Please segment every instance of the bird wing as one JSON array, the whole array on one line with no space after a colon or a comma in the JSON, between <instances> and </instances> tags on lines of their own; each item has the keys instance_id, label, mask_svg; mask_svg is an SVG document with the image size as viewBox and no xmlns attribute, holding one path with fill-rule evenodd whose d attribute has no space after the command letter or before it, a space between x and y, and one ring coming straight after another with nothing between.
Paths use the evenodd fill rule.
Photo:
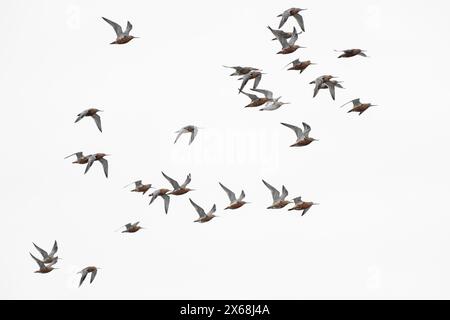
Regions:
<instances>
[{"instance_id":1,"label":"bird wing","mask_svg":"<svg viewBox=\"0 0 450 320\"><path fill-rule=\"evenodd\" d=\"M258 86L262 78L262 74L260 74L255 78L254 82L253 89L256 89Z\"/></svg>"},{"instance_id":2,"label":"bird wing","mask_svg":"<svg viewBox=\"0 0 450 320\"><path fill-rule=\"evenodd\" d=\"M44 269L45 268L45 264L41 260L37 259L34 255L30 253L31 257L35 260L38 265L40 269Z\"/></svg>"},{"instance_id":3,"label":"bird wing","mask_svg":"<svg viewBox=\"0 0 450 320\"><path fill-rule=\"evenodd\" d=\"M81 286L85 279L87 275L87 273L86 269L84 269L81 271L82 275L79 283L79 287Z\"/></svg>"},{"instance_id":4,"label":"bird wing","mask_svg":"<svg viewBox=\"0 0 450 320\"><path fill-rule=\"evenodd\" d=\"M302 202L302 199L300 195L299 197L297 197L293 199L294 203L294 204L298 204Z\"/></svg>"},{"instance_id":5,"label":"bird wing","mask_svg":"<svg viewBox=\"0 0 450 320\"><path fill-rule=\"evenodd\" d=\"M88 162L84 173L86 174L94 162L95 160L95 156L89 156Z\"/></svg>"},{"instance_id":6,"label":"bird wing","mask_svg":"<svg viewBox=\"0 0 450 320\"><path fill-rule=\"evenodd\" d=\"M180 186L183 188L185 188L191 181L191 174L189 173L186 178L186 179L182 185Z\"/></svg>"},{"instance_id":7,"label":"bird wing","mask_svg":"<svg viewBox=\"0 0 450 320\"><path fill-rule=\"evenodd\" d=\"M323 80L321 78L317 78L314 83L315 83L315 85L313 97L315 97L319 91L323 83Z\"/></svg>"},{"instance_id":8,"label":"bird wing","mask_svg":"<svg viewBox=\"0 0 450 320\"><path fill-rule=\"evenodd\" d=\"M283 36L282 33L284 33L280 30L275 30L268 26L268 28L273 34L276 38L281 44L282 46L282 48L284 48L288 46L288 44L286 40Z\"/></svg>"},{"instance_id":9,"label":"bird wing","mask_svg":"<svg viewBox=\"0 0 450 320\"><path fill-rule=\"evenodd\" d=\"M367 56L364 52L360 52L358 55L365 57L367 57Z\"/></svg>"},{"instance_id":10,"label":"bird wing","mask_svg":"<svg viewBox=\"0 0 450 320\"><path fill-rule=\"evenodd\" d=\"M283 184L282 188L282 192L280 200L281 198L281 200L285 200L285 199L288 195L288 191Z\"/></svg>"},{"instance_id":11,"label":"bird wing","mask_svg":"<svg viewBox=\"0 0 450 320\"><path fill-rule=\"evenodd\" d=\"M286 22L290 15L290 11L288 10L287 10L283 12L281 16L282 16L279 26L279 29L281 29L281 28Z\"/></svg>"},{"instance_id":12,"label":"bird wing","mask_svg":"<svg viewBox=\"0 0 450 320\"><path fill-rule=\"evenodd\" d=\"M180 187L180 186L177 181L173 179L168 176L163 172L162 171L162 175L167 179L174 189L179 189Z\"/></svg>"},{"instance_id":13,"label":"bird wing","mask_svg":"<svg viewBox=\"0 0 450 320\"><path fill-rule=\"evenodd\" d=\"M247 96L253 101L259 99L259 97L253 94L250 94L243 91L240 92Z\"/></svg>"},{"instance_id":14,"label":"bird wing","mask_svg":"<svg viewBox=\"0 0 450 320\"><path fill-rule=\"evenodd\" d=\"M40 253L44 259L47 259L49 256L47 252L35 244L33 242L33 244L35 247Z\"/></svg>"},{"instance_id":15,"label":"bird wing","mask_svg":"<svg viewBox=\"0 0 450 320\"><path fill-rule=\"evenodd\" d=\"M214 213L216 212L216 205L214 204L210 211L208 213L209 217L210 216Z\"/></svg>"},{"instance_id":16,"label":"bird wing","mask_svg":"<svg viewBox=\"0 0 450 320\"><path fill-rule=\"evenodd\" d=\"M268 99L273 99L273 92L269 91L270 90L258 89L250 89L253 91L258 92L264 94L264 96Z\"/></svg>"},{"instance_id":17,"label":"bird wing","mask_svg":"<svg viewBox=\"0 0 450 320\"><path fill-rule=\"evenodd\" d=\"M246 75L245 76L240 79L242 79L242 83L240 88L239 91L243 91L242 90L245 86L249 80L249 76L248 74Z\"/></svg>"},{"instance_id":18,"label":"bird wing","mask_svg":"<svg viewBox=\"0 0 450 320\"><path fill-rule=\"evenodd\" d=\"M74 153L65 157L64 159L66 159L74 155L78 158L76 159L80 159L83 155L83 153L81 152L78 152Z\"/></svg>"},{"instance_id":19,"label":"bird wing","mask_svg":"<svg viewBox=\"0 0 450 320\"><path fill-rule=\"evenodd\" d=\"M295 14L294 17L297 21L302 31L305 32L304 22L303 17L299 14Z\"/></svg>"},{"instance_id":20,"label":"bird wing","mask_svg":"<svg viewBox=\"0 0 450 320\"><path fill-rule=\"evenodd\" d=\"M190 199L189 199L191 203L192 204L199 215L201 219L202 218L206 216L206 215L205 211L203 209Z\"/></svg>"},{"instance_id":21,"label":"bird wing","mask_svg":"<svg viewBox=\"0 0 450 320\"><path fill-rule=\"evenodd\" d=\"M303 122L302 123L304 129L303 132L303 136L306 137L308 137L311 130L311 128L307 123Z\"/></svg>"},{"instance_id":22,"label":"bird wing","mask_svg":"<svg viewBox=\"0 0 450 320\"><path fill-rule=\"evenodd\" d=\"M106 159L102 158L103 159L99 159L99 161L102 165L104 170L105 175L108 179L108 161Z\"/></svg>"},{"instance_id":23,"label":"bird wing","mask_svg":"<svg viewBox=\"0 0 450 320\"><path fill-rule=\"evenodd\" d=\"M170 197L167 195L162 195L161 196L164 200L164 204L165 212L167 215L168 211L170 202Z\"/></svg>"},{"instance_id":24,"label":"bird wing","mask_svg":"<svg viewBox=\"0 0 450 320\"><path fill-rule=\"evenodd\" d=\"M99 115L97 114L93 114L95 115L92 115L93 120L94 119L97 126L100 131L101 132L102 132L101 119Z\"/></svg>"},{"instance_id":25,"label":"bird wing","mask_svg":"<svg viewBox=\"0 0 450 320\"><path fill-rule=\"evenodd\" d=\"M245 193L244 190L242 190L240 195L238 199L238 201L242 201L245 197Z\"/></svg>"},{"instance_id":26,"label":"bird wing","mask_svg":"<svg viewBox=\"0 0 450 320\"><path fill-rule=\"evenodd\" d=\"M127 35L128 36L133 27L131 23L128 21L127 24L126 31L125 29L124 35Z\"/></svg>"},{"instance_id":27,"label":"bird wing","mask_svg":"<svg viewBox=\"0 0 450 320\"><path fill-rule=\"evenodd\" d=\"M304 216L305 215L308 210L309 212L309 210L311 207L304 209L301 215L302 216Z\"/></svg>"},{"instance_id":28,"label":"bird wing","mask_svg":"<svg viewBox=\"0 0 450 320\"><path fill-rule=\"evenodd\" d=\"M177 135L175 140L174 143L175 144L183 133L187 133L188 132L187 130L183 128L184 129L181 129L175 132L179 134Z\"/></svg>"},{"instance_id":29,"label":"bird wing","mask_svg":"<svg viewBox=\"0 0 450 320\"><path fill-rule=\"evenodd\" d=\"M360 98L356 98L358 99L354 99L346 103L339 107L341 108L350 103L353 103L353 106L359 105L360 103Z\"/></svg>"},{"instance_id":30,"label":"bird wing","mask_svg":"<svg viewBox=\"0 0 450 320\"><path fill-rule=\"evenodd\" d=\"M192 143L196 136L198 132L198 128L194 126L192 131L191 134L190 138L189 145Z\"/></svg>"},{"instance_id":31,"label":"bird wing","mask_svg":"<svg viewBox=\"0 0 450 320\"><path fill-rule=\"evenodd\" d=\"M104 17L102 17L107 23L111 25L116 33L117 37L122 36L124 34L121 26L115 22L112 21Z\"/></svg>"},{"instance_id":32,"label":"bird wing","mask_svg":"<svg viewBox=\"0 0 450 320\"><path fill-rule=\"evenodd\" d=\"M280 123L283 125L293 130L296 134L298 139L302 138L303 137L303 133L302 129L296 126L285 123Z\"/></svg>"},{"instance_id":33,"label":"bird wing","mask_svg":"<svg viewBox=\"0 0 450 320\"><path fill-rule=\"evenodd\" d=\"M292 36L289 41L289 46L293 46L298 39L298 34L295 27L294 27Z\"/></svg>"},{"instance_id":34,"label":"bird wing","mask_svg":"<svg viewBox=\"0 0 450 320\"><path fill-rule=\"evenodd\" d=\"M262 180L262 181L269 190L271 191L273 200L274 202L280 199L280 194L278 190L268 183L266 181Z\"/></svg>"},{"instance_id":35,"label":"bird wing","mask_svg":"<svg viewBox=\"0 0 450 320\"><path fill-rule=\"evenodd\" d=\"M234 202L236 201L236 197L234 193L235 192L233 192L229 189L224 186L224 185L219 182L220 185L224 190L227 194L229 198L230 202Z\"/></svg>"},{"instance_id":36,"label":"bird wing","mask_svg":"<svg viewBox=\"0 0 450 320\"><path fill-rule=\"evenodd\" d=\"M331 82L327 82L326 85L327 85L331 96L334 101L335 99L335 84Z\"/></svg>"},{"instance_id":37,"label":"bird wing","mask_svg":"<svg viewBox=\"0 0 450 320\"><path fill-rule=\"evenodd\" d=\"M132 224L131 223L127 223L125 226L125 227L128 231L132 226Z\"/></svg>"},{"instance_id":38,"label":"bird wing","mask_svg":"<svg viewBox=\"0 0 450 320\"><path fill-rule=\"evenodd\" d=\"M153 203L152 202L159 196L159 190L154 191L151 195L152 197L150 201L149 205Z\"/></svg>"},{"instance_id":39,"label":"bird wing","mask_svg":"<svg viewBox=\"0 0 450 320\"><path fill-rule=\"evenodd\" d=\"M51 257L53 257L56 253L58 249L57 241L55 240L53 247L49 255Z\"/></svg>"},{"instance_id":40,"label":"bird wing","mask_svg":"<svg viewBox=\"0 0 450 320\"><path fill-rule=\"evenodd\" d=\"M91 273L90 282L91 284L94 280L97 274L97 269L93 270Z\"/></svg>"}]
</instances>

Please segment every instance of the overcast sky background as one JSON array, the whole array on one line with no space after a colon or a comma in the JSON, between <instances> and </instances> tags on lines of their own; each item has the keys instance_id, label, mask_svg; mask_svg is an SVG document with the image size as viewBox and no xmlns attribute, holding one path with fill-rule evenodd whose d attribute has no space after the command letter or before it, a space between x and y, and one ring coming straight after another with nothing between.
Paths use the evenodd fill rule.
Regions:
<instances>
[{"instance_id":1,"label":"overcast sky background","mask_svg":"<svg viewBox=\"0 0 450 320\"><path fill-rule=\"evenodd\" d=\"M450 298L449 221L449 105L446 73L449 69L448 2L415 1L214 1L6 1L2 1L0 25L3 31L0 51L1 158L0 239L2 243L0 299L276 299L335 298ZM250 100L237 92L239 83L222 65L251 65L266 71L259 88L271 89L291 104L269 113L243 108ZM266 27L278 27L278 14L289 7L308 8L304 13L306 32L299 37L299 44L308 48L287 56L275 55L280 48ZM192 172L192 193L171 199L169 214L165 216L161 198L148 207L149 199L122 187L139 178L158 187L169 187L160 170L181 182ZM261 178L278 188L285 184L291 196L320 203L301 218L300 213L266 210L272 199ZM32 273L38 268L27 252L36 253L32 241L49 251L55 239L59 242L60 269L45 275ZM106 179L98 162L84 175L84 167L63 158L76 151L110 153L110 179ZM307 83L324 73L338 76L346 89L337 90L335 103L325 90L312 100L313 86ZM296 140L293 131L280 125L280 121L300 125L303 120L312 126L311 136L320 140L304 148L288 148ZM133 25L132 35L142 37L122 46L109 45L116 36L102 15L124 26L129 19ZM237 193L244 189L251 204L231 213L222 211L229 201L217 182L221 182ZM188 200L189 196L207 211L216 202L220 217L204 225L191 222L198 217ZM342 104L356 97L379 105L361 116L347 113ZM89 107L102 108L103 134L98 131L92 118L74 124L77 113ZM174 145L175 131L188 123L203 127L191 147L185 135ZM102 268L91 286L87 281L78 289L79 271L90 264ZM370 58L338 59L334 49L367 48ZM300 74L282 68L297 57L319 63ZM147 229L132 235L113 232L121 225L138 220ZM284 27L290 31L296 23L291 17Z\"/></svg>"}]
</instances>

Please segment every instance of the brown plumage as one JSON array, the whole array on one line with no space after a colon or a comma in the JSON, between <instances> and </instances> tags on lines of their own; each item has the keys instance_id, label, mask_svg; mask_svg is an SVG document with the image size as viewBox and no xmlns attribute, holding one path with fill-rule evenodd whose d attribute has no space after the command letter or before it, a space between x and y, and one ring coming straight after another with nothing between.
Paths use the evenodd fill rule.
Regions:
<instances>
[{"instance_id":1,"label":"brown plumage","mask_svg":"<svg viewBox=\"0 0 450 320\"><path fill-rule=\"evenodd\" d=\"M348 58L353 57L357 55L364 56L362 57L366 57L368 56L364 53L365 51L366 50L358 49L348 49L344 50L334 50L337 52L343 52L342 54L337 57L340 58Z\"/></svg>"},{"instance_id":2,"label":"brown plumage","mask_svg":"<svg viewBox=\"0 0 450 320\"><path fill-rule=\"evenodd\" d=\"M361 103L359 98L358 98L350 101L341 106L342 107L350 103L354 104L353 105L352 109L349 110L348 113L352 112L356 112L360 115L366 111L369 107L378 106L370 103Z\"/></svg>"},{"instance_id":3,"label":"brown plumage","mask_svg":"<svg viewBox=\"0 0 450 320\"><path fill-rule=\"evenodd\" d=\"M317 203L311 202L306 202L302 201L301 197L298 197L293 199L294 203L294 207L288 209L289 211L294 210L302 211L302 216L306 214L306 213L313 205L317 205Z\"/></svg>"}]
</instances>

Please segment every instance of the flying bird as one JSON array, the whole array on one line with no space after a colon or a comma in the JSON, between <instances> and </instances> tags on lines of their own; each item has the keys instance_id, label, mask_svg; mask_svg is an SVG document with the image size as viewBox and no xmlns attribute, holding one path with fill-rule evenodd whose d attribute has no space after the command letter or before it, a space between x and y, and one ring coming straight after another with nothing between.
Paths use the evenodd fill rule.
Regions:
<instances>
[{"instance_id":1,"label":"flying bird","mask_svg":"<svg viewBox=\"0 0 450 320\"><path fill-rule=\"evenodd\" d=\"M282 191L281 196L279 191L271 185L265 181L263 179L262 181L265 185L271 192L273 200L273 202L271 206L267 207L267 209L279 209L283 208L288 204L292 202L285 199L288 195L288 191L283 184L282 189Z\"/></svg>"},{"instance_id":2,"label":"flying bird","mask_svg":"<svg viewBox=\"0 0 450 320\"><path fill-rule=\"evenodd\" d=\"M158 196L162 198L164 201L164 206L166 215L168 212L170 200L170 198L168 194L170 190L166 189L157 189L151 195L150 194L151 198L149 205L153 203L153 202Z\"/></svg>"},{"instance_id":3,"label":"flying bird","mask_svg":"<svg viewBox=\"0 0 450 320\"><path fill-rule=\"evenodd\" d=\"M302 48L306 48L295 44L295 43L298 39L298 34L294 26L294 32L291 38L288 40L282 37L281 37L276 33L274 31L270 26L268 26L269 30L275 35L281 44L282 46L282 50L276 53L279 54L289 54L295 52L297 49Z\"/></svg>"},{"instance_id":4,"label":"flying bird","mask_svg":"<svg viewBox=\"0 0 450 320\"><path fill-rule=\"evenodd\" d=\"M261 111L271 111L276 110L282 106L288 104L290 104L290 102L282 102L278 100L282 97L278 97L278 98L274 100L267 103L263 108L259 109Z\"/></svg>"},{"instance_id":5,"label":"flying bird","mask_svg":"<svg viewBox=\"0 0 450 320\"><path fill-rule=\"evenodd\" d=\"M366 111L369 107L378 106L370 103L362 103L360 102L360 98L358 98L350 101L341 106L341 108L350 103L354 104L353 105L352 109L349 110L348 113L353 112L359 112L359 116L360 115Z\"/></svg>"},{"instance_id":6,"label":"flying bird","mask_svg":"<svg viewBox=\"0 0 450 320\"><path fill-rule=\"evenodd\" d=\"M272 100L272 92L267 90L263 90L268 94L263 97L259 97L255 94L248 93L243 91L240 92L246 95L246 96L250 98L251 102L243 108L255 108L263 105ZM253 91L257 91L260 92L260 89L253 89ZM270 98L268 97L269 95L270 97Z\"/></svg>"},{"instance_id":7,"label":"flying bird","mask_svg":"<svg viewBox=\"0 0 450 320\"><path fill-rule=\"evenodd\" d=\"M138 220L138 222L131 224L133 223L129 223L124 226L126 229L127 230L123 230L122 233L134 233L144 228L138 225L140 223Z\"/></svg>"},{"instance_id":8,"label":"flying bird","mask_svg":"<svg viewBox=\"0 0 450 320\"><path fill-rule=\"evenodd\" d=\"M347 49L345 50L334 50L337 52L342 52L342 54L337 57L340 58L348 58L353 57L357 55L365 57L369 57L365 54L366 50L358 49Z\"/></svg>"},{"instance_id":9,"label":"flying bird","mask_svg":"<svg viewBox=\"0 0 450 320\"><path fill-rule=\"evenodd\" d=\"M112 26L116 34L116 40L110 43L111 44L125 44L132 40L133 39L139 37L132 36L129 34L132 29L132 25L128 20L127 25L125 32L120 25L104 17L102 17L106 22Z\"/></svg>"},{"instance_id":10,"label":"flying bird","mask_svg":"<svg viewBox=\"0 0 450 320\"><path fill-rule=\"evenodd\" d=\"M94 266L90 266L85 268L79 272L77 273L81 273L81 277L79 285L79 287L81 286L85 279L88 274L91 273L90 282L91 283L93 282L97 274L98 269L101 269Z\"/></svg>"},{"instance_id":11,"label":"flying bird","mask_svg":"<svg viewBox=\"0 0 450 320\"><path fill-rule=\"evenodd\" d=\"M253 89L256 89L258 86L262 78L262 75L263 73L259 71L251 71L242 77L238 79L243 81L242 82L239 92L243 92L242 91L248 82L249 81L254 79Z\"/></svg>"},{"instance_id":12,"label":"flying bird","mask_svg":"<svg viewBox=\"0 0 450 320\"><path fill-rule=\"evenodd\" d=\"M91 117L94 119L97 126L100 132L102 132L101 119L99 115L96 113L101 112L103 112L103 110L100 110L95 108L91 108L86 110L85 110L77 115L77 119L75 120L75 124L76 123L85 117Z\"/></svg>"},{"instance_id":13,"label":"flying bird","mask_svg":"<svg viewBox=\"0 0 450 320\"><path fill-rule=\"evenodd\" d=\"M80 164L84 164L88 163L89 159L88 161L90 155L85 156L84 157L83 152L77 152L75 153L70 155L64 158L66 159L70 157L75 155L77 158L78 159L72 162L73 163Z\"/></svg>"},{"instance_id":14,"label":"flying bird","mask_svg":"<svg viewBox=\"0 0 450 320\"><path fill-rule=\"evenodd\" d=\"M222 67L234 69L236 71L229 75L232 76L242 76L247 74L251 72L252 71L258 71L259 69L251 67L232 66L224 66Z\"/></svg>"},{"instance_id":15,"label":"flying bird","mask_svg":"<svg viewBox=\"0 0 450 320\"><path fill-rule=\"evenodd\" d=\"M225 208L226 209L237 209L241 207L248 202L242 200L245 198L245 194L243 190L242 190L240 195L239 198L236 198L235 193L233 192L222 184L222 183L219 182L219 184L223 189L226 193L230 201L230 205Z\"/></svg>"},{"instance_id":16,"label":"flying bird","mask_svg":"<svg viewBox=\"0 0 450 320\"><path fill-rule=\"evenodd\" d=\"M297 139L295 143L290 146L291 147L299 147L308 145L312 142L318 140L313 138L309 137L309 134L311 130L310 126L304 122L302 124L303 126L303 130L300 128L296 126L285 123L280 123L283 125L291 129L296 133Z\"/></svg>"},{"instance_id":17,"label":"flying bird","mask_svg":"<svg viewBox=\"0 0 450 320\"><path fill-rule=\"evenodd\" d=\"M138 181L133 182L123 187L125 188L133 184L135 185L135 188L130 191L132 192L139 192L143 194L144 195L148 190L152 188L152 184L142 184L142 180L138 180Z\"/></svg>"},{"instance_id":18,"label":"flying bird","mask_svg":"<svg viewBox=\"0 0 450 320\"><path fill-rule=\"evenodd\" d=\"M295 29L295 27L293 31L294 32L286 32L282 30L271 29L271 31L275 36L276 34L275 38L272 39L272 41L278 40L278 38L283 38L287 40L287 39L291 38L294 34L295 32L298 36L299 35L302 33L301 31L297 33Z\"/></svg>"},{"instance_id":19,"label":"flying bird","mask_svg":"<svg viewBox=\"0 0 450 320\"><path fill-rule=\"evenodd\" d=\"M322 89L329 89L330 94L333 100L335 100L335 89L336 87L341 88L343 88L339 81L333 80L334 76L330 75L323 75L310 82L310 84L315 84L314 92L313 94L313 98L316 97L317 93Z\"/></svg>"},{"instance_id":20,"label":"flying bird","mask_svg":"<svg viewBox=\"0 0 450 320\"><path fill-rule=\"evenodd\" d=\"M286 67L292 64L292 66L287 70L291 70L300 71L300 74L308 67L311 65L316 65L316 63L312 63L310 60L304 61L300 61L299 59L295 59L295 60L289 63Z\"/></svg>"},{"instance_id":21,"label":"flying bird","mask_svg":"<svg viewBox=\"0 0 450 320\"><path fill-rule=\"evenodd\" d=\"M175 138L174 144L176 143L182 134L186 133L190 133L190 138L189 145L193 142L198 132L199 127L194 126L192 125L188 125L175 132L176 134L177 132L176 140Z\"/></svg>"},{"instance_id":22,"label":"flying bird","mask_svg":"<svg viewBox=\"0 0 450 320\"><path fill-rule=\"evenodd\" d=\"M53 265L57 262L57 258L56 260L53 260L53 262L46 265L44 262L38 259L30 253L31 257L35 260L39 267L39 270L35 271L35 273L41 273L43 274L48 273L56 269L58 269L53 267Z\"/></svg>"},{"instance_id":23,"label":"flying bird","mask_svg":"<svg viewBox=\"0 0 450 320\"><path fill-rule=\"evenodd\" d=\"M282 27L288 19L288 18L292 16L295 18L299 25L302 31L305 32L304 22L303 18L299 13L302 11L304 11L308 9L295 8L291 8L286 10L281 14L276 17L281 17L281 20L279 25L279 29L283 28Z\"/></svg>"},{"instance_id":24,"label":"flying bird","mask_svg":"<svg viewBox=\"0 0 450 320\"><path fill-rule=\"evenodd\" d=\"M308 210L314 205L318 205L318 203L310 202L306 202L302 201L301 197L298 197L293 199L294 203L294 207L288 209L288 211L295 210L299 210L303 211L301 215L301 216L305 215Z\"/></svg>"},{"instance_id":25,"label":"flying bird","mask_svg":"<svg viewBox=\"0 0 450 320\"><path fill-rule=\"evenodd\" d=\"M187 188L187 186L191 181L191 174L188 174L188 175L184 183L181 185L175 180L166 175L163 171L162 174L169 182L172 186L173 188L174 189L167 194L178 195L182 195L190 191L194 191L194 189Z\"/></svg>"},{"instance_id":26,"label":"flying bird","mask_svg":"<svg viewBox=\"0 0 450 320\"><path fill-rule=\"evenodd\" d=\"M42 262L46 264L49 264L55 261L55 264L58 259L57 255L56 257L55 255L58 249L57 241L55 240L54 244L50 253L50 254L46 251L41 248L34 243L33 244L42 256L43 258Z\"/></svg>"},{"instance_id":27,"label":"flying bird","mask_svg":"<svg viewBox=\"0 0 450 320\"><path fill-rule=\"evenodd\" d=\"M216 213L216 205L214 204L210 211L207 213L205 213L204 209L197 205L193 200L189 198L189 200L194 207L197 212L199 216L199 218L193 222L195 222L204 223L209 221L216 217L218 216L214 215L215 211Z\"/></svg>"},{"instance_id":28,"label":"flying bird","mask_svg":"<svg viewBox=\"0 0 450 320\"><path fill-rule=\"evenodd\" d=\"M108 179L108 162L105 158L106 156L110 156L108 154L100 153L95 153L97 154L90 155L88 158L88 162L84 173L86 174L92 165L95 161L99 161L102 165L104 170L105 175Z\"/></svg>"}]
</instances>

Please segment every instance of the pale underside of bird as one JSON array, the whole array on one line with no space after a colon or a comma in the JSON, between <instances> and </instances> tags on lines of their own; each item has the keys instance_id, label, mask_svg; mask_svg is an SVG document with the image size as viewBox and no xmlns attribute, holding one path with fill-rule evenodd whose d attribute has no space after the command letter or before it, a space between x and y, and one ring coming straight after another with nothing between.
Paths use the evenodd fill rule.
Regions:
<instances>
[{"instance_id":1,"label":"pale underside of bird","mask_svg":"<svg viewBox=\"0 0 450 320\"><path fill-rule=\"evenodd\" d=\"M30 252L30 255L33 259L38 265L39 266L39 270L36 270L35 273L41 273L43 274L48 273L56 269L58 269L53 267L53 265L57 263L58 258L55 259L51 262L47 264L45 263L41 260L37 258L32 254Z\"/></svg>"},{"instance_id":2,"label":"pale underside of bird","mask_svg":"<svg viewBox=\"0 0 450 320\"><path fill-rule=\"evenodd\" d=\"M210 211L207 213L206 214L203 208L202 208L198 205L191 199L189 197L189 200L195 209L199 217L196 221L195 219L194 222L204 223L209 221L218 216L213 214L216 212L216 205L214 204Z\"/></svg>"},{"instance_id":3,"label":"pale underside of bird","mask_svg":"<svg viewBox=\"0 0 450 320\"><path fill-rule=\"evenodd\" d=\"M79 283L79 287L80 287L86 278L89 273L91 273L90 282L91 283L93 282L97 274L97 272L99 268L92 266L85 268L79 272L77 273L81 273L81 278Z\"/></svg>"},{"instance_id":4,"label":"pale underside of bird","mask_svg":"<svg viewBox=\"0 0 450 320\"><path fill-rule=\"evenodd\" d=\"M333 100L335 100L335 88L337 87L343 89L342 85L337 81L331 79L336 78L336 77L328 75L324 76L321 76L310 82L310 84L315 84L313 96L313 99L318 94L319 90L326 89L328 89Z\"/></svg>"},{"instance_id":5,"label":"pale underside of bird","mask_svg":"<svg viewBox=\"0 0 450 320\"><path fill-rule=\"evenodd\" d=\"M295 132L297 139L295 143L290 146L292 147L296 147L305 146L309 144L313 141L316 141L316 139L309 137L309 134L311 130L311 128L307 123L303 122L302 124L303 126L303 130L300 128L296 126L290 124L284 123L280 123L283 125L291 129Z\"/></svg>"},{"instance_id":6,"label":"pale underside of bird","mask_svg":"<svg viewBox=\"0 0 450 320\"><path fill-rule=\"evenodd\" d=\"M301 48L305 48L295 44L298 39L298 34L295 27L291 38L290 37L288 41L286 38L282 37L273 29L269 26L268 27L268 28L275 36L279 41L282 47L282 50L277 53L280 54L289 54L294 52L298 49Z\"/></svg>"},{"instance_id":7,"label":"pale underside of bird","mask_svg":"<svg viewBox=\"0 0 450 320\"><path fill-rule=\"evenodd\" d=\"M94 162L97 161L98 161L102 164L105 176L108 178L108 162L104 157L109 155L101 153L97 153L97 154L90 155L88 158L88 162L84 173L86 174L89 170Z\"/></svg>"},{"instance_id":8,"label":"pale underside of bird","mask_svg":"<svg viewBox=\"0 0 450 320\"><path fill-rule=\"evenodd\" d=\"M167 214L169 209L170 199L169 195L167 193L171 190L165 189L157 189L151 195L150 194L151 198L149 205L152 204L157 197L161 197L164 201L164 205L165 213Z\"/></svg>"},{"instance_id":9,"label":"pale underside of bird","mask_svg":"<svg viewBox=\"0 0 450 320\"><path fill-rule=\"evenodd\" d=\"M152 184L143 184L141 179L136 181L131 183L123 187L125 188L129 186L134 184L134 189L131 190L131 192L141 192L144 196L146 192L152 188Z\"/></svg>"},{"instance_id":10,"label":"pale underside of bird","mask_svg":"<svg viewBox=\"0 0 450 320\"><path fill-rule=\"evenodd\" d=\"M118 24L104 17L102 17L106 22L112 26L116 34L116 40L110 43L113 44L123 44L127 43L133 39L138 37L133 36L129 34L133 27L131 23L128 20L127 25L127 26L124 32L122 28L119 24Z\"/></svg>"},{"instance_id":11,"label":"pale underside of bird","mask_svg":"<svg viewBox=\"0 0 450 320\"><path fill-rule=\"evenodd\" d=\"M358 56L369 57L365 54L366 50L358 49L348 49L344 50L334 50L337 52L342 52L342 54L337 57L340 58L348 58L360 55Z\"/></svg>"},{"instance_id":12,"label":"pale underside of bird","mask_svg":"<svg viewBox=\"0 0 450 320\"><path fill-rule=\"evenodd\" d=\"M172 186L173 188L174 189L167 194L180 195L181 195L194 190L186 187L191 181L191 174L188 174L183 184L181 185L175 180L166 175L163 171L162 174L169 182Z\"/></svg>"},{"instance_id":13,"label":"pale underside of bird","mask_svg":"<svg viewBox=\"0 0 450 320\"><path fill-rule=\"evenodd\" d=\"M51 263L56 260L57 262L58 258L55 255L58 249L57 241L55 239L51 252L49 253L38 246L34 243L33 244L35 247L39 252L42 255L43 259L42 261L45 263Z\"/></svg>"},{"instance_id":14,"label":"pale underside of bird","mask_svg":"<svg viewBox=\"0 0 450 320\"><path fill-rule=\"evenodd\" d=\"M90 117L94 119L98 129L101 133L102 131L101 119L100 116L96 113L100 112L103 112L103 110L99 110L94 108L90 108L90 109L85 110L78 114L76 119L75 122L76 123L85 117Z\"/></svg>"},{"instance_id":15,"label":"pale underside of bird","mask_svg":"<svg viewBox=\"0 0 450 320\"><path fill-rule=\"evenodd\" d=\"M237 209L241 207L248 202L243 201L243 200L245 197L245 193L242 189L240 196L237 199L235 193L226 187L221 183L219 181L219 184L226 193L230 201L230 204L224 209Z\"/></svg>"},{"instance_id":16,"label":"pale underside of bird","mask_svg":"<svg viewBox=\"0 0 450 320\"><path fill-rule=\"evenodd\" d=\"M188 125L175 132L176 134L177 132L176 140L175 138L174 144L177 142L181 135L186 133L190 133L190 135L189 146L193 142L198 132L199 129L200 128L193 125Z\"/></svg>"},{"instance_id":17,"label":"pale underside of bird","mask_svg":"<svg viewBox=\"0 0 450 320\"><path fill-rule=\"evenodd\" d=\"M240 93L244 88L248 82L250 80L254 79L253 89L256 89L258 86L262 78L262 75L263 73L259 71L252 71L238 79L241 80L242 80L241 86L239 90Z\"/></svg>"},{"instance_id":18,"label":"pale underside of bird","mask_svg":"<svg viewBox=\"0 0 450 320\"><path fill-rule=\"evenodd\" d=\"M278 100L282 98L280 97L279 97L274 100L268 102L263 108L259 109L261 111L273 111L278 109L282 106L288 104L290 104L290 102L283 102Z\"/></svg>"},{"instance_id":19,"label":"pale underside of bird","mask_svg":"<svg viewBox=\"0 0 450 320\"><path fill-rule=\"evenodd\" d=\"M260 69L252 67L233 66L224 66L222 67L234 69L236 71L229 75L232 76L242 76L247 74L251 72L252 71L260 71Z\"/></svg>"},{"instance_id":20,"label":"pale underside of bird","mask_svg":"<svg viewBox=\"0 0 450 320\"><path fill-rule=\"evenodd\" d=\"M282 189L282 191L281 196L279 191L274 187L268 183L264 180L262 180L262 181L267 188L271 191L273 202L271 206L267 207L267 209L280 209L284 207L288 204L292 202L291 201L287 201L286 198L288 195L288 191L283 184Z\"/></svg>"},{"instance_id":21,"label":"pale underside of bird","mask_svg":"<svg viewBox=\"0 0 450 320\"><path fill-rule=\"evenodd\" d=\"M351 103L353 104L352 108L348 111L348 113L353 112L358 112L359 114L360 115L366 111L369 107L378 106L370 103L361 103L360 98L356 98L358 99L354 99L342 105L341 108L347 105L347 104Z\"/></svg>"},{"instance_id":22,"label":"pale underside of bird","mask_svg":"<svg viewBox=\"0 0 450 320\"><path fill-rule=\"evenodd\" d=\"M281 14L276 17L281 17L280 23L278 28L281 29L284 24L285 24L289 17L294 17L303 32L305 32L304 21L303 17L299 14L299 12L307 10L308 9L295 8L291 8L286 10Z\"/></svg>"}]
</instances>

